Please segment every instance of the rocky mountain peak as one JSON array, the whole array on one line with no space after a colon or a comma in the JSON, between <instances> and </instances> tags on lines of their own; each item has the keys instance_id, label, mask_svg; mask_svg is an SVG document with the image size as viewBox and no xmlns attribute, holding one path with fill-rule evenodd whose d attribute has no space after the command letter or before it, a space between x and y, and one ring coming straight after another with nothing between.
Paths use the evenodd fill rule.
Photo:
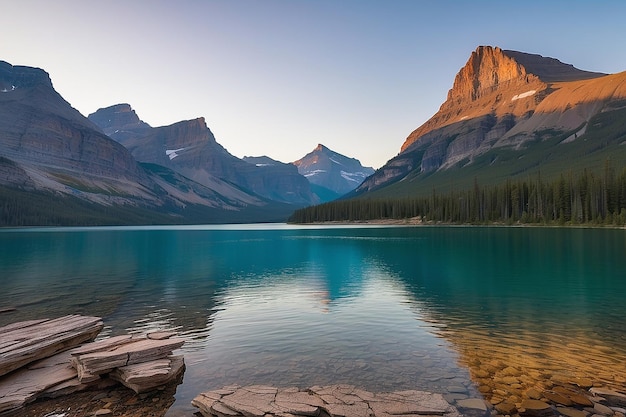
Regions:
<instances>
[{"instance_id":1,"label":"rocky mountain peak","mask_svg":"<svg viewBox=\"0 0 626 417\"><path fill-rule=\"evenodd\" d=\"M333 193L332 198L336 198L352 190L362 183L365 178L374 173L374 169L370 167L363 167L359 160L345 156L334 151L319 143L313 151L293 163L297 168L300 174L306 177L311 184L323 187ZM321 196L322 201L328 201L328 199Z\"/></svg>"},{"instance_id":2,"label":"rocky mountain peak","mask_svg":"<svg viewBox=\"0 0 626 417\"><path fill-rule=\"evenodd\" d=\"M16 66L0 61L0 155L23 169L22 177L30 178L35 187L63 192L77 192L82 189L105 190L109 194L114 191L119 194L139 192L140 188L149 183L147 176L125 148L106 136L55 91L48 73L38 68Z\"/></svg>"},{"instance_id":3,"label":"rocky mountain peak","mask_svg":"<svg viewBox=\"0 0 626 417\"><path fill-rule=\"evenodd\" d=\"M166 162L176 157L181 154L183 149L188 151L195 147L201 147L208 144L221 152L224 152L223 148L217 144L211 130L207 127L204 117L177 122L171 125L150 129L147 135L126 141L125 146L131 150L133 154L139 161L159 163L167 166ZM178 151L175 153L168 153L174 150Z\"/></svg>"},{"instance_id":4,"label":"rocky mountain peak","mask_svg":"<svg viewBox=\"0 0 626 417\"><path fill-rule=\"evenodd\" d=\"M505 118L522 118L533 113L545 98L558 88L552 87L553 83L578 81L607 76L605 74L579 70L572 65L563 63L557 59L489 46L479 46L470 56L466 63L457 74L446 100L434 116L410 134L400 150L407 151L417 140L438 129L468 120L496 117L508 126L507 130L513 126Z\"/></svg>"},{"instance_id":5,"label":"rocky mountain peak","mask_svg":"<svg viewBox=\"0 0 626 417\"><path fill-rule=\"evenodd\" d=\"M41 85L52 88L52 83L48 73L41 69L23 66L14 66L4 61L0 61L0 92L8 92L24 88L29 88Z\"/></svg>"},{"instance_id":6,"label":"rocky mountain peak","mask_svg":"<svg viewBox=\"0 0 626 417\"><path fill-rule=\"evenodd\" d=\"M360 186L358 191L371 190L404 178L410 173L414 175L426 174L485 162L481 157L490 152L495 155L502 149L520 151L541 141L565 135L567 144L583 135L592 118L604 111L612 111L623 107L622 101L626 95L626 72L612 75L581 70L555 59L539 55L507 50L489 46L479 46L456 75L452 88L438 112L409 135L402 146L400 154L393 158ZM568 132L572 133L571 138L567 137Z\"/></svg>"},{"instance_id":7,"label":"rocky mountain peak","mask_svg":"<svg viewBox=\"0 0 626 417\"><path fill-rule=\"evenodd\" d=\"M471 55L464 67L456 75L452 89L449 91L447 101L457 101L469 100L474 101L487 94L492 92L501 85L511 81L528 81L528 77L534 77L534 75L527 74L526 68L520 64L513 58L504 53L499 47L483 46L479 46Z\"/></svg>"},{"instance_id":8,"label":"rocky mountain peak","mask_svg":"<svg viewBox=\"0 0 626 417\"><path fill-rule=\"evenodd\" d=\"M88 116L88 119L101 128L104 133L119 142L123 143L132 137L145 135L151 129L150 125L142 121L128 103L120 103L105 108L101 108Z\"/></svg>"},{"instance_id":9,"label":"rocky mountain peak","mask_svg":"<svg viewBox=\"0 0 626 417\"><path fill-rule=\"evenodd\" d=\"M581 80L600 77L607 74L585 71L581 70L570 64L566 64L556 59L539 55L509 50L503 50L499 47L485 46L479 46L471 55L464 67L456 75L453 86L449 91L446 105L456 105L465 101L476 101L490 94L499 89L531 84L538 81L546 83Z\"/></svg>"},{"instance_id":10,"label":"rocky mountain peak","mask_svg":"<svg viewBox=\"0 0 626 417\"><path fill-rule=\"evenodd\" d=\"M198 141L203 142L207 140L214 141L215 140L206 123L204 117L199 117L199 118L178 122L170 125L170 134L166 138L166 143L173 145L188 145L197 143Z\"/></svg>"}]
</instances>

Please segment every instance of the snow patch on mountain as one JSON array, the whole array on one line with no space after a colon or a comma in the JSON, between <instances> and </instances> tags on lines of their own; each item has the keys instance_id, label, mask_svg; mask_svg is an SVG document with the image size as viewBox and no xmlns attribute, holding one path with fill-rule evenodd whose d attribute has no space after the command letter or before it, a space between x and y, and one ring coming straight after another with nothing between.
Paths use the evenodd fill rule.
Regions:
<instances>
[{"instance_id":1,"label":"snow patch on mountain","mask_svg":"<svg viewBox=\"0 0 626 417\"><path fill-rule=\"evenodd\" d=\"M520 94L514 95L511 101L515 101L521 99L532 96L533 95L536 93L536 90L531 90Z\"/></svg>"},{"instance_id":2,"label":"snow patch on mountain","mask_svg":"<svg viewBox=\"0 0 626 417\"><path fill-rule=\"evenodd\" d=\"M348 181L354 182L358 185L360 185L367 176L365 173L361 172L351 172L341 171L341 176Z\"/></svg>"},{"instance_id":3,"label":"snow patch on mountain","mask_svg":"<svg viewBox=\"0 0 626 417\"><path fill-rule=\"evenodd\" d=\"M187 148L178 148L180 149L170 150L166 150L165 152L171 161L172 160L178 156L180 155L177 153L183 151Z\"/></svg>"},{"instance_id":4,"label":"snow patch on mountain","mask_svg":"<svg viewBox=\"0 0 626 417\"><path fill-rule=\"evenodd\" d=\"M317 175L322 173L326 173L328 171L319 169L317 170L310 171L308 172L303 174L306 178Z\"/></svg>"}]
</instances>

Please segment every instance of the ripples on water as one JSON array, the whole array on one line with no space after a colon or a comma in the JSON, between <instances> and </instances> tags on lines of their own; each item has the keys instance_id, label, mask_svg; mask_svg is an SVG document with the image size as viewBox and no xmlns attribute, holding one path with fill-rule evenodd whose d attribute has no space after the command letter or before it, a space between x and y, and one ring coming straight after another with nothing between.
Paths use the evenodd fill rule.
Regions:
<instances>
[{"instance_id":1,"label":"ripples on water","mask_svg":"<svg viewBox=\"0 0 626 417\"><path fill-rule=\"evenodd\" d=\"M613 387L626 385L625 314L626 274L622 259L626 246L623 231L607 230L452 228L284 228L235 226L227 228L160 228L68 229L26 233L1 231L0 308L14 304L16 312L0 314L0 324L25 319L76 313L103 316L106 326L99 338L116 334L171 330L186 338L184 350L187 369L173 410L187 410L191 399L200 392L230 384L267 384L304 387L346 382L374 392L416 388L440 392L465 391L465 395L491 394L503 370L511 365L523 372L518 392L553 378L591 378Z\"/></svg>"}]
</instances>

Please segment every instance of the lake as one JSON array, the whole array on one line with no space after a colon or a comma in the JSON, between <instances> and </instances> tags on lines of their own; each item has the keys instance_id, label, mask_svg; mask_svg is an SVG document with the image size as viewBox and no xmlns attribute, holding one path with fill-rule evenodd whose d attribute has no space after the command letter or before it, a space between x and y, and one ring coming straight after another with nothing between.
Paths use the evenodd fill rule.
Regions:
<instances>
[{"instance_id":1,"label":"lake","mask_svg":"<svg viewBox=\"0 0 626 417\"><path fill-rule=\"evenodd\" d=\"M306 387L346 382L371 391L418 389L440 392L451 398L502 396L512 401L525 390L550 383L586 381L624 390L626 381L626 230L594 229L467 227L293 226L281 224L167 227L73 228L4 229L0 231L0 307L15 306L17 311L0 314L0 326L19 320L77 314L101 316L106 324L100 337L160 329L174 329L187 341L183 349L187 368L169 415L191 411L190 400L200 392L230 384L259 384Z\"/></svg>"}]
</instances>

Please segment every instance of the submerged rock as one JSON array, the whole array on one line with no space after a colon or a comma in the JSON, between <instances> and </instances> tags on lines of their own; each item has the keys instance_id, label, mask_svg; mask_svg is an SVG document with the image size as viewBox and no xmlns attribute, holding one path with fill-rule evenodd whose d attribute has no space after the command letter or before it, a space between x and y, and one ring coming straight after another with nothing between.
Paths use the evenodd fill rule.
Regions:
<instances>
[{"instance_id":1,"label":"submerged rock","mask_svg":"<svg viewBox=\"0 0 626 417\"><path fill-rule=\"evenodd\" d=\"M524 416L541 417L551 416L555 414L554 410L548 403L538 400L532 400L528 399L522 401L521 406L520 415Z\"/></svg>"},{"instance_id":2,"label":"submerged rock","mask_svg":"<svg viewBox=\"0 0 626 417\"><path fill-rule=\"evenodd\" d=\"M621 393L616 391L604 388L597 388L593 387L588 391L594 395L594 396L598 396L603 398L607 400L609 404L621 407L626 407L626 394Z\"/></svg>"}]
</instances>

